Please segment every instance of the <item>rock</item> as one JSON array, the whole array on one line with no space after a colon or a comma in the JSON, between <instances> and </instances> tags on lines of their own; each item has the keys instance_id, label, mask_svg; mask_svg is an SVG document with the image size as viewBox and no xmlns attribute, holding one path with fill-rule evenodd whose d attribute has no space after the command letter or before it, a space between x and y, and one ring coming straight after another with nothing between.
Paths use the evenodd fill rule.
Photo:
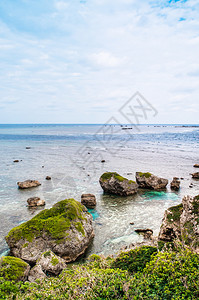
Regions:
<instances>
[{"instance_id":1,"label":"rock","mask_svg":"<svg viewBox=\"0 0 199 300\"><path fill-rule=\"evenodd\" d=\"M147 173L137 172L136 173L136 181L139 187L142 188L157 190L160 190L165 189L168 183L168 180L163 178L158 177L148 172Z\"/></svg>"},{"instance_id":2,"label":"rock","mask_svg":"<svg viewBox=\"0 0 199 300\"><path fill-rule=\"evenodd\" d=\"M31 149L31 147L27 146L26 149Z\"/></svg>"},{"instance_id":3,"label":"rock","mask_svg":"<svg viewBox=\"0 0 199 300\"><path fill-rule=\"evenodd\" d=\"M130 222L130 225L134 225L134 222Z\"/></svg>"},{"instance_id":4,"label":"rock","mask_svg":"<svg viewBox=\"0 0 199 300\"><path fill-rule=\"evenodd\" d=\"M46 176L46 180L51 180L51 177L50 176Z\"/></svg>"},{"instance_id":5,"label":"rock","mask_svg":"<svg viewBox=\"0 0 199 300\"><path fill-rule=\"evenodd\" d=\"M32 180L27 180L23 182L17 182L18 188L21 189L26 189L39 186L42 184L38 182L40 181Z\"/></svg>"},{"instance_id":6,"label":"rock","mask_svg":"<svg viewBox=\"0 0 199 300\"><path fill-rule=\"evenodd\" d=\"M193 198L189 196L184 197L181 204L171 207L167 210L165 212L158 238L159 242L169 243L173 243L177 241L181 242L184 245L189 246L193 250L199 253L199 195Z\"/></svg>"},{"instance_id":7,"label":"rock","mask_svg":"<svg viewBox=\"0 0 199 300\"><path fill-rule=\"evenodd\" d=\"M101 160L101 163L105 163L105 160Z\"/></svg>"},{"instance_id":8,"label":"rock","mask_svg":"<svg viewBox=\"0 0 199 300\"><path fill-rule=\"evenodd\" d=\"M82 194L81 197L81 203L88 208L94 208L96 205L96 199L95 195L91 194Z\"/></svg>"},{"instance_id":9,"label":"rock","mask_svg":"<svg viewBox=\"0 0 199 300\"><path fill-rule=\"evenodd\" d=\"M28 264L19 258L8 256L4 256L0 258L0 277L4 277L4 279L11 281L25 281L27 278L30 268L29 264Z\"/></svg>"},{"instance_id":10,"label":"rock","mask_svg":"<svg viewBox=\"0 0 199 300\"><path fill-rule=\"evenodd\" d=\"M179 178L175 177L174 177L170 185L170 188L173 190L177 190L175 191L179 190L180 186L180 183Z\"/></svg>"},{"instance_id":11,"label":"rock","mask_svg":"<svg viewBox=\"0 0 199 300\"><path fill-rule=\"evenodd\" d=\"M138 186L137 186L136 182L133 181L123 177L118 174L119 173L113 172L106 172L101 176L99 181L102 188L106 193L114 194L124 196L133 195L136 193L137 193Z\"/></svg>"},{"instance_id":12,"label":"rock","mask_svg":"<svg viewBox=\"0 0 199 300\"><path fill-rule=\"evenodd\" d=\"M184 178L182 177L179 179L184 180Z\"/></svg>"},{"instance_id":13,"label":"rock","mask_svg":"<svg viewBox=\"0 0 199 300\"><path fill-rule=\"evenodd\" d=\"M47 272L48 272L55 275L59 275L64 268L66 268L66 264L64 260L65 259L63 259L56 255L51 251L50 250L43 253L42 254L38 259L37 261L37 265L41 266L41 268L44 273Z\"/></svg>"},{"instance_id":14,"label":"rock","mask_svg":"<svg viewBox=\"0 0 199 300\"><path fill-rule=\"evenodd\" d=\"M46 251L51 250L57 255L63 258L67 262L75 261L80 255L84 253L94 236L94 232L92 224L92 216L82 204L73 199L66 199L57 203L50 209L43 210L30 220L12 229L5 238L10 248L11 253L15 256L21 258L26 261L34 264L41 254Z\"/></svg>"},{"instance_id":15,"label":"rock","mask_svg":"<svg viewBox=\"0 0 199 300\"><path fill-rule=\"evenodd\" d=\"M30 197L32 198L28 198L27 201L29 207L44 206L45 204L45 200L42 200L38 197Z\"/></svg>"},{"instance_id":16,"label":"rock","mask_svg":"<svg viewBox=\"0 0 199 300\"><path fill-rule=\"evenodd\" d=\"M12 162L17 163L19 162L19 160L15 160Z\"/></svg>"},{"instance_id":17,"label":"rock","mask_svg":"<svg viewBox=\"0 0 199 300\"><path fill-rule=\"evenodd\" d=\"M43 279L47 277L45 273L43 271L40 265L36 265L30 270L29 274L28 279L30 282L34 282L38 279L42 280Z\"/></svg>"},{"instance_id":18,"label":"rock","mask_svg":"<svg viewBox=\"0 0 199 300\"><path fill-rule=\"evenodd\" d=\"M199 172L194 173L192 174L192 178L197 179L199 179Z\"/></svg>"},{"instance_id":19,"label":"rock","mask_svg":"<svg viewBox=\"0 0 199 300\"><path fill-rule=\"evenodd\" d=\"M199 168L199 164L196 164L192 167Z\"/></svg>"},{"instance_id":20,"label":"rock","mask_svg":"<svg viewBox=\"0 0 199 300\"><path fill-rule=\"evenodd\" d=\"M148 229L136 229L135 232L139 234L142 234L143 235L145 239L152 239L153 231L154 230Z\"/></svg>"}]
</instances>

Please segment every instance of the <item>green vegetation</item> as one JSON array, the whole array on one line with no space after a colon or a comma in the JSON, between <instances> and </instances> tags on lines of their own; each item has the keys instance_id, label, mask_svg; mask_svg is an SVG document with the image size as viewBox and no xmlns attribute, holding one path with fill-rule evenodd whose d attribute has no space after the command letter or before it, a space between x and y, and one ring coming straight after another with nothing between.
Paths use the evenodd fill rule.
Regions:
<instances>
[{"instance_id":1,"label":"green vegetation","mask_svg":"<svg viewBox=\"0 0 199 300\"><path fill-rule=\"evenodd\" d=\"M127 252L122 252L114 261L112 265L114 267L129 271L129 272L134 273L143 270L146 265L146 263L150 261L151 257L153 254L157 254L157 248L148 246L143 246L129 251Z\"/></svg>"},{"instance_id":2,"label":"green vegetation","mask_svg":"<svg viewBox=\"0 0 199 300\"><path fill-rule=\"evenodd\" d=\"M148 172L144 173L140 172L137 174L141 177L143 177L148 178L152 176L152 174Z\"/></svg>"},{"instance_id":3,"label":"green vegetation","mask_svg":"<svg viewBox=\"0 0 199 300\"><path fill-rule=\"evenodd\" d=\"M193 206L193 213L198 215L199 213L199 195L194 197Z\"/></svg>"},{"instance_id":4,"label":"green vegetation","mask_svg":"<svg viewBox=\"0 0 199 300\"><path fill-rule=\"evenodd\" d=\"M23 277L24 272L28 266L29 265L19 258L9 256L5 256L0 258L0 277L5 277L3 278L10 281L13 281L11 280L17 281L21 280L21 277Z\"/></svg>"},{"instance_id":5,"label":"green vegetation","mask_svg":"<svg viewBox=\"0 0 199 300\"><path fill-rule=\"evenodd\" d=\"M17 227L13 228L6 237L6 240L12 239L16 242L22 238L27 241L31 242L36 235L41 235L44 230L49 233L51 237L55 239L58 243L63 241L63 239L67 237L67 231L70 227L72 221L76 225L79 232L84 233L83 227L80 221L84 219L82 213L85 208L80 203L73 199L67 199L61 201L57 203L50 209L46 209L42 211L37 215L33 218L27 222L22 224ZM24 246L25 248L28 244L26 242Z\"/></svg>"},{"instance_id":6,"label":"green vegetation","mask_svg":"<svg viewBox=\"0 0 199 300\"><path fill-rule=\"evenodd\" d=\"M107 181L108 180L112 178L110 177L113 177L119 181L121 182L126 181L128 181L129 184L134 183L136 182L132 180L128 180L127 178L123 177L117 173L115 172L107 172L103 174L100 179L103 181Z\"/></svg>"},{"instance_id":7,"label":"green vegetation","mask_svg":"<svg viewBox=\"0 0 199 300\"><path fill-rule=\"evenodd\" d=\"M199 255L186 249L182 249L177 252L171 251L161 252L157 253L157 250L153 247L144 246L125 253L121 253L116 259L110 257L104 258L97 255L90 256L86 263L69 265L58 277L47 278L36 283L11 283L0 277L0 299L16 299L20 300L51 299L65 299L92 300L96 299L100 300L125 299L139 299L170 300L176 300L186 299L195 300L199 298Z\"/></svg>"},{"instance_id":8,"label":"green vegetation","mask_svg":"<svg viewBox=\"0 0 199 300\"><path fill-rule=\"evenodd\" d=\"M54 256L53 256L51 260L51 264L54 266L56 266L59 262L58 258Z\"/></svg>"},{"instance_id":9,"label":"green vegetation","mask_svg":"<svg viewBox=\"0 0 199 300\"><path fill-rule=\"evenodd\" d=\"M171 207L169 209L170 214L167 215L167 218L169 222L178 221L180 220L180 216L183 210L183 208L182 204L179 204L179 205Z\"/></svg>"}]
</instances>

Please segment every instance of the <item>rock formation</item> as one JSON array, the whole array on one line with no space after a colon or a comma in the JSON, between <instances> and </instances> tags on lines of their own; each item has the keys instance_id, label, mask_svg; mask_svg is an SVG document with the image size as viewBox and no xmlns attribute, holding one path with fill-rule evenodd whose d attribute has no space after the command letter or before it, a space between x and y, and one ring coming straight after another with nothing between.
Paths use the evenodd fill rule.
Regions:
<instances>
[{"instance_id":1,"label":"rock formation","mask_svg":"<svg viewBox=\"0 0 199 300\"><path fill-rule=\"evenodd\" d=\"M190 247L194 250L199 253L199 196L193 197L187 196L183 198L182 203L176 206L171 207L167 210L165 212L158 239L159 241L172 243L176 241L179 241L185 245Z\"/></svg>"},{"instance_id":2,"label":"rock formation","mask_svg":"<svg viewBox=\"0 0 199 300\"><path fill-rule=\"evenodd\" d=\"M27 180L23 182L17 182L18 188L21 189L26 189L39 186L42 184L38 182L40 181L32 180Z\"/></svg>"},{"instance_id":3,"label":"rock formation","mask_svg":"<svg viewBox=\"0 0 199 300\"><path fill-rule=\"evenodd\" d=\"M29 207L31 207L44 206L45 204L45 200L43 200L38 197L30 197L32 198L28 198L27 201Z\"/></svg>"},{"instance_id":4,"label":"rock formation","mask_svg":"<svg viewBox=\"0 0 199 300\"><path fill-rule=\"evenodd\" d=\"M51 250L57 255L63 258L66 262L75 261L80 255L84 253L88 246L94 236L94 233L92 225L92 215L88 213L86 208L81 204L73 199L66 199L57 203L50 209L46 209L42 211L30 220L12 229L6 237L7 242L13 255L34 264L41 254L46 251Z\"/></svg>"},{"instance_id":5,"label":"rock formation","mask_svg":"<svg viewBox=\"0 0 199 300\"><path fill-rule=\"evenodd\" d=\"M148 172L147 173L137 172L136 173L136 181L139 187L139 188L143 188L156 190L160 190L165 189L168 183L168 180L163 178L158 177Z\"/></svg>"},{"instance_id":6,"label":"rock formation","mask_svg":"<svg viewBox=\"0 0 199 300\"><path fill-rule=\"evenodd\" d=\"M170 185L170 187L171 189L176 191L179 190L180 186L180 182L179 178L175 177L174 177Z\"/></svg>"},{"instance_id":7,"label":"rock formation","mask_svg":"<svg viewBox=\"0 0 199 300\"><path fill-rule=\"evenodd\" d=\"M88 208L94 208L96 205L96 199L95 195L91 194L82 194L81 197L81 203Z\"/></svg>"},{"instance_id":8,"label":"rock formation","mask_svg":"<svg viewBox=\"0 0 199 300\"><path fill-rule=\"evenodd\" d=\"M119 173L113 172L106 172L101 176L99 181L102 188L106 193L114 194L124 196L132 195L136 193L137 193L138 186L137 186L136 182L133 181L123 177L118 174Z\"/></svg>"},{"instance_id":9,"label":"rock formation","mask_svg":"<svg viewBox=\"0 0 199 300\"><path fill-rule=\"evenodd\" d=\"M196 164L192 167L199 168L199 164Z\"/></svg>"},{"instance_id":10,"label":"rock formation","mask_svg":"<svg viewBox=\"0 0 199 300\"><path fill-rule=\"evenodd\" d=\"M194 173L192 174L192 178L197 179L199 179L199 172Z\"/></svg>"}]
</instances>

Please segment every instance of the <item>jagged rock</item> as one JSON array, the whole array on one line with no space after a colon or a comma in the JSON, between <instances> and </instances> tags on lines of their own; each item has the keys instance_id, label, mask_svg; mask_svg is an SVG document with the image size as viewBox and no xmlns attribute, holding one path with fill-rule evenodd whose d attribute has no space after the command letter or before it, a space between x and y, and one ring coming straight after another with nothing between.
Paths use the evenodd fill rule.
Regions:
<instances>
[{"instance_id":1,"label":"jagged rock","mask_svg":"<svg viewBox=\"0 0 199 300\"><path fill-rule=\"evenodd\" d=\"M142 234L143 235L145 239L152 239L153 231L152 229L136 229L135 232L139 234Z\"/></svg>"},{"instance_id":2,"label":"jagged rock","mask_svg":"<svg viewBox=\"0 0 199 300\"><path fill-rule=\"evenodd\" d=\"M197 179L199 179L199 172L194 173L192 174L192 178Z\"/></svg>"},{"instance_id":3,"label":"jagged rock","mask_svg":"<svg viewBox=\"0 0 199 300\"><path fill-rule=\"evenodd\" d=\"M192 167L199 168L199 164L196 164Z\"/></svg>"},{"instance_id":4,"label":"jagged rock","mask_svg":"<svg viewBox=\"0 0 199 300\"><path fill-rule=\"evenodd\" d=\"M176 241L180 241L185 245L190 246L194 250L199 253L199 196L193 197L187 196L183 198L182 203L176 206L171 207L167 210L165 212L164 216L160 230L158 240L162 242L166 242L172 243Z\"/></svg>"},{"instance_id":5,"label":"jagged rock","mask_svg":"<svg viewBox=\"0 0 199 300\"><path fill-rule=\"evenodd\" d=\"M175 177L174 177L170 185L170 186L172 190L177 190L175 191L179 190L180 186L180 182L179 178Z\"/></svg>"},{"instance_id":6,"label":"jagged rock","mask_svg":"<svg viewBox=\"0 0 199 300\"><path fill-rule=\"evenodd\" d=\"M136 173L136 181L139 187L142 188L157 190L160 190L165 189L168 183L168 180L163 178L158 177L148 172L147 173L137 172Z\"/></svg>"},{"instance_id":7,"label":"jagged rock","mask_svg":"<svg viewBox=\"0 0 199 300\"><path fill-rule=\"evenodd\" d=\"M36 265L30 270L29 274L28 279L30 282L34 282L38 279L43 279L47 277L45 273L43 271L40 265Z\"/></svg>"},{"instance_id":8,"label":"jagged rock","mask_svg":"<svg viewBox=\"0 0 199 300\"><path fill-rule=\"evenodd\" d=\"M30 220L12 229L6 237L7 242L13 255L31 263L35 263L36 261L42 253L48 250L52 250L57 255L63 258L66 262L75 261L77 257L84 253L94 236L94 232L92 224L92 215L88 213L86 208L80 203L73 199L66 199L57 203L50 209L46 209L42 211Z\"/></svg>"},{"instance_id":9,"label":"jagged rock","mask_svg":"<svg viewBox=\"0 0 199 300\"><path fill-rule=\"evenodd\" d=\"M8 256L4 256L0 258L0 277L4 277L6 280L21 281L25 281L27 278L30 268L29 264L28 264L19 258Z\"/></svg>"},{"instance_id":10,"label":"jagged rock","mask_svg":"<svg viewBox=\"0 0 199 300\"><path fill-rule=\"evenodd\" d=\"M66 265L64 259L61 258L53 253L53 252L49 250L45 252L38 258L37 263L37 265L40 265L43 272L48 272L55 275L59 275L64 268L66 268Z\"/></svg>"},{"instance_id":11,"label":"jagged rock","mask_svg":"<svg viewBox=\"0 0 199 300\"><path fill-rule=\"evenodd\" d=\"M23 182L17 182L18 188L21 189L26 189L39 186L42 184L38 182L40 181L32 180L27 180Z\"/></svg>"},{"instance_id":12,"label":"jagged rock","mask_svg":"<svg viewBox=\"0 0 199 300\"><path fill-rule=\"evenodd\" d=\"M101 176L99 181L102 188L106 193L114 194L124 196L132 195L136 193L137 193L138 186L137 186L136 182L133 181L123 177L118 174L119 173L113 172L106 172Z\"/></svg>"},{"instance_id":13,"label":"jagged rock","mask_svg":"<svg viewBox=\"0 0 199 300\"><path fill-rule=\"evenodd\" d=\"M96 205L96 199L95 195L91 194L82 194L81 197L81 203L88 208L94 208Z\"/></svg>"},{"instance_id":14,"label":"jagged rock","mask_svg":"<svg viewBox=\"0 0 199 300\"><path fill-rule=\"evenodd\" d=\"M51 177L50 176L46 176L46 180L51 180Z\"/></svg>"},{"instance_id":15,"label":"jagged rock","mask_svg":"<svg viewBox=\"0 0 199 300\"><path fill-rule=\"evenodd\" d=\"M38 197L30 197L32 198L28 198L27 201L29 207L44 206L45 204L45 200L43 200Z\"/></svg>"}]
</instances>

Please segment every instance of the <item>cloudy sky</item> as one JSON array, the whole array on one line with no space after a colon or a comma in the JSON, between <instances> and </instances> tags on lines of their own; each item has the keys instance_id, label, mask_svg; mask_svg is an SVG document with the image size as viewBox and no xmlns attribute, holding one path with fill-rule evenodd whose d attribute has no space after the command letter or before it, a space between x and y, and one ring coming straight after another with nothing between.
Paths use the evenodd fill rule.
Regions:
<instances>
[{"instance_id":1,"label":"cloudy sky","mask_svg":"<svg viewBox=\"0 0 199 300\"><path fill-rule=\"evenodd\" d=\"M104 123L112 116L117 116L119 108L138 90L159 112L155 118L148 118L147 123L198 123L199 119L199 0L176 1L156 0L147 1L143 0L53 0L0 0L0 123Z\"/></svg>"}]
</instances>

